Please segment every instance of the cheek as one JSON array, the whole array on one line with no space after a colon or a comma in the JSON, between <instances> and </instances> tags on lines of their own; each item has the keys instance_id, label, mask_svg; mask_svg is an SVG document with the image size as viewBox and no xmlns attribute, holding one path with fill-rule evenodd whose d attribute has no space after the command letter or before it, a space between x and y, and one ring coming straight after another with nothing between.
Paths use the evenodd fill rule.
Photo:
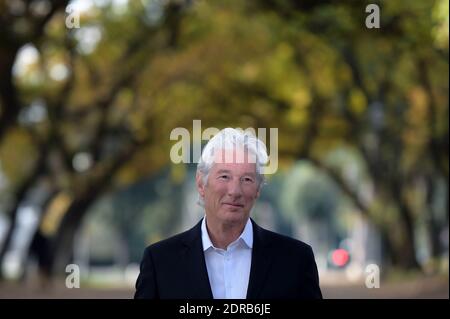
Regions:
<instances>
[{"instance_id":1,"label":"cheek","mask_svg":"<svg viewBox=\"0 0 450 319\"><path fill-rule=\"evenodd\" d=\"M257 192L256 190L252 188L252 189L247 190L244 192L245 196L245 197L249 202L251 201L255 201L257 198Z\"/></svg>"},{"instance_id":2,"label":"cheek","mask_svg":"<svg viewBox=\"0 0 450 319\"><path fill-rule=\"evenodd\" d=\"M210 185L207 192L208 192L208 195L212 198L220 198L227 194L227 189L225 185L217 184L213 185Z\"/></svg>"}]
</instances>

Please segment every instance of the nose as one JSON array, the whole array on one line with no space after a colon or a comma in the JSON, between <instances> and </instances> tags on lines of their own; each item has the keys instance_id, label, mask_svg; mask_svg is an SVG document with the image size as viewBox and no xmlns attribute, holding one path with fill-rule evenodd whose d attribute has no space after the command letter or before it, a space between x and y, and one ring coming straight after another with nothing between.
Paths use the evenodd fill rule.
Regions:
<instances>
[{"instance_id":1,"label":"nose","mask_svg":"<svg viewBox=\"0 0 450 319\"><path fill-rule=\"evenodd\" d=\"M228 183L228 195L234 199L236 199L242 196L242 193L241 184L239 180L240 179L234 179Z\"/></svg>"}]
</instances>

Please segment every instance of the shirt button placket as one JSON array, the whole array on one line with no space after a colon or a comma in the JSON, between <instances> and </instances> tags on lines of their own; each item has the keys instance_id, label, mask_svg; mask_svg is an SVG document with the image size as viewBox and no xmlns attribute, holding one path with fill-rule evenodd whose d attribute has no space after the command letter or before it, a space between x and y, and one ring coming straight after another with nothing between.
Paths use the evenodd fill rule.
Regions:
<instances>
[{"instance_id":1,"label":"shirt button placket","mask_svg":"<svg viewBox=\"0 0 450 319\"><path fill-rule=\"evenodd\" d=\"M224 255L225 261L225 267L226 289L226 293L227 297L230 297L231 295L231 287L232 289L231 282L231 277L232 277L231 273L232 269L230 267L230 256L229 251L226 251Z\"/></svg>"}]
</instances>

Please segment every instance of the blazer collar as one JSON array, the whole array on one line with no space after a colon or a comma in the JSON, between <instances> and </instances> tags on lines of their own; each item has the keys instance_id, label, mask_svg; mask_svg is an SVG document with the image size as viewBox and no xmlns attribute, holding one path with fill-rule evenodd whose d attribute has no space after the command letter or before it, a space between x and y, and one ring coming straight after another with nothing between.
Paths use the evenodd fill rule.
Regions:
<instances>
[{"instance_id":1,"label":"blazer collar","mask_svg":"<svg viewBox=\"0 0 450 319\"><path fill-rule=\"evenodd\" d=\"M213 296L208 276L204 254L202 246L201 233L201 224L202 220L200 220L192 229L188 230L183 241L185 247L184 256L187 266L188 273L185 279L190 282L190 286L194 295L192 299L213 299Z\"/></svg>"},{"instance_id":2,"label":"blazer collar","mask_svg":"<svg viewBox=\"0 0 450 319\"><path fill-rule=\"evenodd\" d=\"M252 257L249 284L247 292L247 299L257 299L265 281L268 275L268 271L273 259L273 255L267 251L270 249L271 242L267 240L263 229L260 227L251 219L253 226L253 236L254 236L252 252Z\"/></svg>"}]
</instances>

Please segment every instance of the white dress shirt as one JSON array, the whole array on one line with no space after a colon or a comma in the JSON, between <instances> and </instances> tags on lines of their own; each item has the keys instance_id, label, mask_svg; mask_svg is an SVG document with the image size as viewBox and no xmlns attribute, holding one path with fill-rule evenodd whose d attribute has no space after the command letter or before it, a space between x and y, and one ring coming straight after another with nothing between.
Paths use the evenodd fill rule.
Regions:
<instances>
[{"instance_id":1,"label":"white dress shirt","mask_svg":"<svg viewBox=\"0 0 450 319\"><path fill-rule=\"evenodd\" d=\"M214 247L210 239L206 226L206 215L202 222L201 228L202 236L202 242L209 280L214 299L245 299L247 294L250 272L253 241L253 227L249 218L242 233L235 241L228 245L226 250Z\"/></svg>"}]
</instances>

